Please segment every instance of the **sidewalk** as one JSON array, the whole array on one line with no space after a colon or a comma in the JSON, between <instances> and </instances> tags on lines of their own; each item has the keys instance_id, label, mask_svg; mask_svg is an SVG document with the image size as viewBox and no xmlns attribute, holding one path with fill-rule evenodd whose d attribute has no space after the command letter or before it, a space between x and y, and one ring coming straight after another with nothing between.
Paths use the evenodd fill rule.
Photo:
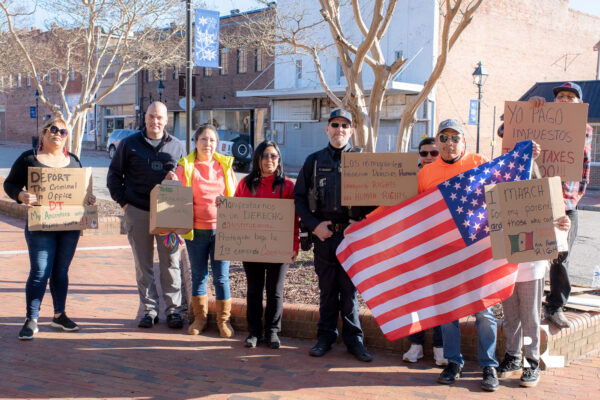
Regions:
<instances>
[{"instance_id":1,"label":"sidewalk","mask_svg":"<svg viewBox=\"0 0 600 400\"><path fill-rule=\"evenodd\" d=\"M583 197L578 204L577 208L581 210L600 211L600 189L588 189Z\"/></svg>"},{"instance_id":2,"label":"sidewalk","mask_svg":"<svg viewBox=\"0 0 600 400\"><path fill-rule=\"evenodd\" d=\"M68 313L83 329L78 333L54 331L49 325L52 312L50 293L46 293L40 317L40 330L33 341L21 342L16 337L24 319L24 288L29 266L21 220L0 215L0 227L5 245L0 253L0 350L3 361L0 365L0 392L3 398L41 398L56 397L174 399L202 398L217 399L424 399L477 399L487 395L480 390L480 372L476 363L467 362L463 379L451 387L438 385L435 381L440 371L429 358L410 365L401 362L401 354L373 349L375 362L359 363L339 344L323 358L312 358L306 354L313 342L282 337L282 349L274 350L263 347L248 349L241 344L247 332L237 332L234 339L221 339L213 328L201 336L194 337L166 328L162 314L160 323L151 330L137 329L138 299L131 254L124 236L83 236L71 268ZM500 391L486 396L495 399L523 398L596 399L600 389L600 354L573 362L568 368L545 371L537 388L529 389L519 388L516 379L502 381Z\"/></svg>"}]
</instances>

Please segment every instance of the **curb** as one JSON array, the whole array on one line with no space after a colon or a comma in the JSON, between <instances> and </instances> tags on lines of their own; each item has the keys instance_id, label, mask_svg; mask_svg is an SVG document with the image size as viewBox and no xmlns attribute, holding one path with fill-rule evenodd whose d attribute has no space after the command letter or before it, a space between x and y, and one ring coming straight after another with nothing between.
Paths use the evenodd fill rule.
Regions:
<instances>
[{"instance_id":1,"label":"curb","mask_svg":"<svg viewBox=\"0 0 600 400\"><path fill-rule=\"evenodd\" d=\"M575 313L567 311L565 315L571 324L569 328L560 329L553 326L541 329L540 344L540 354L544 355L542 359L542 368L547 369L556 365L546 365L545 360L556 360L555 356L563 357L565 365L592 352L600 351L600 313ZM318 306L312 305L284 303L281 336L316 340L317 324L319 317L319 311ZM391 342L386 339L370 310L366 309L360 311L360 320L364 335L364 342L367 347L401 353L407 351L410 346L410 341L405 337ZM478 347L476 319L473 315L460 319L461 339L461 351L465 359L477 362L478 352ZM235 330L247 332L246 307L245 299L232 298L231 323ZM506 352L506 342L502 319L497 321L498 326L496 354L499 358ZM214 297L209 297L209 326L212 330L216 330L216 302ZM429 359L433 359L432 348L432 329L427 329L426 334L426 345L422 348L425 354ZM338 324L338 331L341 332L342 326L341 320ZM342 343L340 335L337 342ZM547 322L543 321L542 326Z\"/></svg>"}]
</instances>

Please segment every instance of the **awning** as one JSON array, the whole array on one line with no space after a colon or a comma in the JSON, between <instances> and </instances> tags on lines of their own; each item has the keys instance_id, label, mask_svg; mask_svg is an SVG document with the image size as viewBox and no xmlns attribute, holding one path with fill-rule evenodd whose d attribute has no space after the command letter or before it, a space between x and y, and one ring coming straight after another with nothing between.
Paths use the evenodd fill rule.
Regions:
<instances>
[{"instance_id":1,"label":"awning","mask_svg":"<svg viewBox=\"0 0 600 400\"><path fill-rule=\"evenodd\" d=\"M261 97L281 99L295 99L318 98L323 98L327 96L321 86L316 87L302 88L269 89L261 90L252 90L236 91L236 97ZM386 92L387 95L394 94L419 94L423 88L423 85L411 83L391 81ZM346 90L346 86L338 85L329 87L336 95L342 96ZM365 94L369 96L371 87L365 89Z\"/></svg>"}]
</instances>

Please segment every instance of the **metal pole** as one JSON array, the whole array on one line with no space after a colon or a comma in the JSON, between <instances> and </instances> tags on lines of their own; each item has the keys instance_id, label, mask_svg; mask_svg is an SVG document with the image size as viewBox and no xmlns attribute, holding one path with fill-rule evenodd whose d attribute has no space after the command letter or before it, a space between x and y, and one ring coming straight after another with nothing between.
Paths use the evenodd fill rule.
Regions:
<instances>
[{"instance_id":1,"label":"metal pole","mask_svg":"<svg viewBox=\"0 0 600 400\"><path fill-rule=\"evenodd\" d=\"M494 154L496 138L496 106L494 106L493 122L492 137L492 151L491 156L492 160L494 158Z\"/></svg>"},{"instance_id":2,"label":"metal pole","mask_svg":"<svg viewBox=\"0 0 600 400\"><path fill-rule=\"evenodd\" d=\"M481 101L482 97L481 88L482 87L481 83L479 84L478 85L478 100L477 121L477 134L476 149L476 153L479 153L480 147L480 117Z\"/></svg>"},{"instance_id":3,"label":"metal pole","mask_svg":"<svg viewBox=\"0 0 600 400\"><path fill-rule=\"evenodd\" d=\"M187 153L190 153L191 134L192 126L192 109L191 105L192 99L192 75L193 71L192 56L192 25L191 21L192 17L192 4L191 0L186 0L186 36L187 40L186 53L186 147Z\"/></svg>"},{"instance_id":4,"label":"metal pole","mask_svg":"<svg viewBox=\"0 0 600 400\"><path fill-rule=\"evenodd\" d=\"M37 95L36 98L36 135L39 135L39 115L38 104L39 100Z\"/></svg>"}]
</instances>

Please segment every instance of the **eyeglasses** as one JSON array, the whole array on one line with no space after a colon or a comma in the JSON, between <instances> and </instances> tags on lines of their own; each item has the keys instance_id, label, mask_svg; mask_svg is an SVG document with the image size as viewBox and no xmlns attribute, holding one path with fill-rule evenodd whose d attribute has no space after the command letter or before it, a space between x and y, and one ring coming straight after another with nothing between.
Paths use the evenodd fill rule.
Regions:
<instances>
[{"instance_id":1,"label":"eyeglasses","mask_svg":"<svg viewBox=\"0 0 600 400\"><path fill-rule=\"evenodd\" d=\"M345 129L349 128L352 125L345 123L332 122L330 125L331 127L336 128L340 127L340 126Z\"/></svg>"},{"instance_id":2,"label":"eyeglasses","mask_svg":"<svg viewBox=\"0 0 600 400\"><path fill-rule=\"evenodd\" d=\"M49 131L51 134L55 134L59 133L61 137L66 137L68 134L68 130L66 129L61 129L56 126L52 125L49 129Z\"/></svg>"},{"instance_id":3,"label":"eyeglasses","mask_svg":"<svg viewBox=\"0 0 600 400\"><path fill-rule=\"evenodd\" d=\"M439 139L441 143L446 143L448 140L449 139L454 143L459 143L462 139L462 135L454 135L450 136L446 134L440 133L438 136Z\"/></svg>"},{"instance_id":4,"label":"eyeglasses","mask_svg":"<svg viewBox=\"0 0 600 400\"><path fill-rule=\"evenodd\" d=\"M426 157L429 155L433 156L431 157L436 157L439 155L439 151L438 150L434 150L428 151L422 150L424 151L419 151L420 158L421 157Z\"/></svg>"},{"instance_id":5,"label":"eyeglasses","mask_svg":"<svg viewBox=\"0 0 600 400\"><path fill-rule=\"evenodd\" d=\"M269 159L275 161L279 159L279 155L275 154L264 154L260 157L263 159Z\"/></svg>"}]
</instances>

